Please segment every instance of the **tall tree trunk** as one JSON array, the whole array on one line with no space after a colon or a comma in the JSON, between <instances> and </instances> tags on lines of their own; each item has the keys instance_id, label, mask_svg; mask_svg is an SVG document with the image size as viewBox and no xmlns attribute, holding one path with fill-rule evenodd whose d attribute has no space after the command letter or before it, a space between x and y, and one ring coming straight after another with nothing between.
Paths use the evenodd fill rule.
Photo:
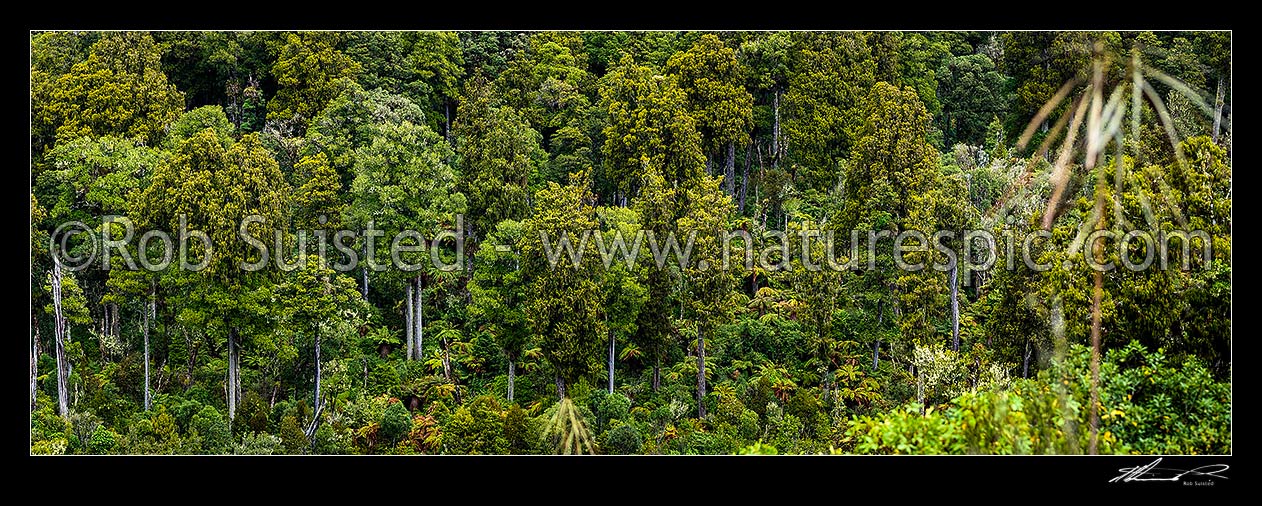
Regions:
<instances>
[{"instance_id":1,"label":"tall tree trunk","mask_svg":"<svg viewBox=\"0 0 1262 506\"><path fill-rule=\"evenodd\" d=\"M736 197L735 188L735 142L729 142L727 148L727 153L725 158L724 177L724 184L728 195L732 197Z\"/></svg>"},{"instance_id":2,"label":"tall tree trunk","mask_svg":"<svg viewBox=\"0 0 1262 506\"><path fill-rule=\"evenodd\" d=\"M653 369L652 388L656 393L660 387L660 381L661 359L660 353L658 353L656 359Z\"/></svg>"},{"instance_id":3,"label":"tall tree trunk","mask_svg":"<svg viewBox=\"0 0 1262 506\"><path fill-rule=\"evenodd\" d=\"M1023 372L1022 379L1028 378L1028 373L1030 360L1032 352L1030 344L1030 341L1027 337L1025 345L1026 350L1023 361Z\"/></svg>"},{"instance_id":4,"label":"tall tree trunk","mask_svg":"<svg viewBox=\"0 0 1262 506\"><path fill-rule=\"evenodd\" d=\"M367 266L361 268L362 276L362 294L364 299L367 300L368 294L368 290L369 286L368 281Z\"/></svg>"},{"instance_id":5,"label":"tall tree trunk","mask_svg":"<svg viewBox=\"0 0 1262 506\"><path fill-rule=\"evenodd\" d=\"M749 175L752 163L752 154L754 150L754 143L751 142L748 146L746 160L743 168L741 189L739 195L739 213L743 214L745 210L746 201L749 183Z\"/></svg>"},{"instance_id":6,"label":"tall tree trunk","mask_svg":"<svg viewBox=\"0 0 1262 506\"><path fill-rule=\"evenodd\" d=\"M151 287L148 303L145 310L143 331L144 351L144 410L149 411L151 407L150 372L150 350L149 345L150 331L152 315L155 309L154 291Z\"/></svg>"},{"instance_id":7,"label":"tall tree trunk","mask_svg":"<svg viewBox=\"0 0 1262 506\"><path fill-rule=\"evenodd\" d=\"M62 310L61 284L62 276L60 261L54 258L54 271L52 281L52 287L54 304L55 328L55 350L58 373L57 378L59 414L64 418L68 418L68 398L67 383L69 371L65 350L65 342L67 338L66 322Z\"/></svg>"},{"instance_id":8,"label":"tall tree trunk","mask_svg":"<svg viewBox=\"0 0 1262 506\"><path fill-rule=\"evenodd\" d=\"M515 362L511 357L508 362L508 381L507 400L511 403L514 399L515 368Z\"/></svg>"},{"instance_id":9,"label":"tall tree trunk","mask_svg":"<svg viewBox=\"0 0 1262 506\"><path fill-rule=\"evenodd\" d=\"M447 341L446 337L442 337L441 346L442 344L442 363L444 376L448 381L452 381L452 376L450 362L449 342ZM440 336L445 336L445 334L440 334Z\"/></svg>"},{"instance_id":10,"label":"tall tree trunk","mask_svg":"<svg viewBox=\"0 0 1262 506\"><path fill-rule=\"evenodd\" d=\"M609 332L609 344L608 367L608 393L612 394L614 390L614 363L616 346L614 333L611 329Z\"/></svg>"},{"instance_id":11,"label":"tall tree trunk","mask_svg":"<svg viewBox=\"0 0 1262 506\"><path fill-rule=\"evenodd\" d=\"M321 381L322 377L321 356L321 336L319 323L317 323L315 330L315 382L314 409L319 410L321 399Z\"/></svg>"},{"instance_id":12,"label":"tall tree trunk","mask_svg":"<svg viewBox=\"0 0 1262 506\"><path fill-rule=\"evenodd\" d=\"M106 346L106 340L110 327L109 321L110 315L110 311L109 304L107 303L102 305L102 316L99 325L100 338L97 340L100 357L102 361L108 361L108 356Z\"/></svg>"},{"instance_id":13,"label":"tall tree trunk","mask_svg":"<svg viewBox=\"0 0 1262 506\"><path fill-rule=\"evenodd\" d=\"M409 282L405 289L405 306L404 310L406 353L407 360L413 360L417 354L414 351L414 324L413 326L414 310L413 285Z\"/></svg>"},{"instance_id":14,"label":"tall tree trunk","mask_svg":"<svg viewBox=\"0 0 1262 506\"><path fill-rule=\"evenodd\" d=\"M781 153L779 140L780 136L780 126L779 103L780 91L777 86L774 95L773 102L774 120L773 124L772 147L773 154L772 159L773 163L773 167L779 168L780 154Z\"/></svg>"},{"instance_id":15,"label":"tall tree trunk","mask_svg":"<svg viewBox=\"0 0 1262 506\"><path fill-rule=\"evenodd\" d=\"M1220 129L1221 125L1222 113L1224 105L1224 89L1222 76L1218 78L1215 102L1215 108L1212 131L1212 140L1214 143L1218 143Z\"/></svg>"},{"instance_id":16,"label":"tall tree trunk","mask_svg":"<svg viewBox=\"0 0 1262 506\"><path fill-rule=\"evenodd\" d=\"M952 319L953 351L958 353L960 344L959 325L959 311L958 288L958 261L951 266L949 278L950 286L950 292Z\"/></svg>"},{"instance_id":17,"label":"tall tree trunk","mask_svg":"<svg viewBox=\"0 0 1262 506\"><path fill-rule=\"evenodd\" d=\"M565 399L566 395L566 387L564 379L560 376L558 374L555 378L555 382L559 399L560 400Z\"/></svg>"},{"instance_id":18,"label":"tall tree trunk","mask_svg":"<svg viewBox=\"0 0 1262 506\"><path fill-rule=\"evenodd\" d=\"M33 332L32 335L32 343L30 359L30 399L32 412L36 409L37 387L37 379L38 375L37 364L39 353L39 329L34 310L32 310L32 317L31 324Z\"/></svg>"},{"instance_id":19,"label":"tall tree trunk","mask_svg":"<svg viewBox=\"0 0 1262 506\"><path fill-rule=\"evenodd\" d=\"M236 339L237 339L237 329L230 325L228 335L228 389L227 393L228 401L228 411L230 428L235 416L235 411L238 400L238 375L239 373L237 365L238 355Z\"/></svg>"},{"instance_id":20,"label":"tall tree trunk","mask_svg":"<svg viewBox=\"0 0 1262 506\"><path fill-rule=\"evenodd\" d=\"M120 332L121 321L120 314L120 309L117 303L111 301L110 305L112 313L111 322L110 335L115 338L119 338Z\"/></svg>"},{"instance_id":21,"label":"tall tree trunk","mask_svg":"<svg viewBox=\"0 0 1262 506\"><path fill-rule=\"evenodd\" d=\"M1092 348L1090 365L1091 379L1089 418L1090 428L1090 436L1088 448L1088 454L1097 455L1099 416L1098 410L1099 398L1099 371L1101 335L1102 272L1096 269L1093 273L1094 281L1091 339ZM1100 242L1096 240L1096 245L1093 249L1098 262L1100 262L1101 254Z\"/></svg>"},{"instance_id":22,"label":"tall tree trunk","mask_svg":"<svg viewBox=\"0 0 1262 506\"><path fill-rule=\"evenodd\" d=\"M917 386L917 399L920 406L920 412L922 416L926 414L925 398L924 389L924 381L923 377L917 374L916 376Z\"/></svg>"},{"instance_id":23,"label":"tall tree trunk","mask_svg":"<svg viewBox=\"0 0 1262 506\"><path fill-rule=\"evenodd\" d=\"M881 342L881 339L878 337L874 343L873 353L872 368L873 371L876 371L879 365L879 350Z\"/></svg>"},{"instance_id":24,"label":"tall tree trunk","mask_svg":"<svg viewBox=\"0 0 1262 506\"><path fill-rule=\"evenodd\" d=\"M414 306L415 313L414 322L415 327L413 334L416 341L415 347L417 359L423 359L423 277L419 273L416 278L417 288L414 295L416 299Z\"/></svg>"},{"instance_id":25,"label":"tall tree trunk","mask_svg":"<svg viewBox=\"0 0 1262 506\"><path fill-rule=\"evenodd\" d=\"M872 371L877 371L879 364L879 350L881 339L878 337L874 343L873 359L872 364ZM878 318L876 328L877 332L880 332L880 326L883 315L883 307L880 301L877 302Z\"/></svg>"},{"instance_id":26,"label":"tall tree trunk","mask_svg":"<svg viewBox=\"0 0 1262 506\"><path fill-rule=\"evenodd\" d=\"M705 404L706 389L705 366L705 342L704 335L698 331L697 364L698 371L697 376L697 394L699 419L706 417Z\"/></svg>"},{"instance_id":27,"label":"tall tree trunk","mask_svg":"<svg viewBox=\"0 0 1262 506\"><path fill-rule=\"evenodd\" d=\"M1097 269L1093 269L1094 286L1091 313L1091 345L1090 370L1091 374L1089 415L1090 433L1088 448L1088 453L1092 455L1097 454L1099 416L1098 410L1099 398L1099 365L1101 354L1101 311L1103 292L1103 272ZM1095 230L1103 230L1106 225L1105 196L1102 189L1097 189L1095 209L1099 218L1096 223ZM1092 244L1092 254L1096 262L1102 264L1104 255L1103 244L1099 239ZM1088 159L1087 170L1091 169L1091 160Z\"/></svg>"}]
</instances>

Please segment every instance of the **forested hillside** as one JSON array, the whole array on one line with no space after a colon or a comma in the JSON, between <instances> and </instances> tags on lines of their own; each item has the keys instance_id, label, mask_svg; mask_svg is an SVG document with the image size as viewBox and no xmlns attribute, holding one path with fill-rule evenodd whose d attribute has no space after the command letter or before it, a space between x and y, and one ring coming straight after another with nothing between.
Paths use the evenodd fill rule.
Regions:
<instances>
[{"instance_id":1,"label":"forested hillside","mask_svg":"<svg viewBox=\"0 0 1262 506\"><path fill-rule=\"evenodd\" d=\"M1231 34L1222 32L58 32L31 33L30 441L32 454L830 454L1231 453Z\"/></svg>"}]
</instances>

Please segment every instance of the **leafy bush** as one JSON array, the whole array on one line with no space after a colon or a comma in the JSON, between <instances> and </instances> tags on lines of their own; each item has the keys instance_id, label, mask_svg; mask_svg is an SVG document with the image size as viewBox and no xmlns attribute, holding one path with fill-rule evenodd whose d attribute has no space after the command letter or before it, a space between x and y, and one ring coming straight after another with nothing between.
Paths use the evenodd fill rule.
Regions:
<instances>
[{"instance_id":1,"label":"leafy bush","mask_svg":"<svg viewBox=\"0 0 1262 506\"><path fill-rule=\"evenodd\" d=\"M534 440L538 439L538 434L531 434L529 422L524 410L515 403L506 411L504 425L504 436L507 442L509 454L526 454L531 452Z\"/></svg>"},{"instance_id":2,"label":"leafy bush","mask_svg":"<svg viewBox=\"0 0 1262 506\"><path fill-rule=\"evenodd\" d=\"M501 454L507 452L508 442L504 435L504 419L503 412L494 398L489 396L481 396L474 399L466 405L461 406L453 413L448 422L443 428L442 440L446 453L459 454Z\"/></svg>"},{"instance_id":3,"label":"leafy bush","mask_svg":"<svg viewBox=\"0 0 1262 506\"><path fill-rule=\"evenodd\" d=\"M1102 394L1102 401L1105 407L1101 414L1102 428L1128 444L1134 454L1231 454L1231 384L1216 382L1202 362L1191 356L1179 364L1172 364L1161 349L1150 352L1137 342L1133 341L1124 348L1110 351L1100 373L1105 385Z\"/></svg>"},{"instance_id":4,"label":"leafy bush","mask_svg":"<svg viewBox=\"0 0 1262 506\"><path fill-rule=\"evenodd\" d=\"M315 434L314 453L321 455L341 455L353 453L354 448L353 437L348 431L338 431L329 425L325 424L319 427Z\"/></svg>"},{"instance_id":5,"label":"leafy bush","mask_svg":"<svg viewBox=\"0 0 1262 506\"><path fill-rule=\"evenodd\" d=\"M1089 347L1073 345L1066 357L1033 379L1013 380L1009 389L961 394L943 409L929 409L921 416L919 405L911 404L897 411L880 416L854 417L845 433L860 453L977 454L1069 454L1086 453L1089 441ZM1186 361L1181 368L1170 368L1161 350L1151 353L1135 342L1108 355L1101 367L1102 390L1101 422L1097 452L1179 453L1230 452L1230 389L1228 384L1214 382L1208 371L1195 360Z\"/></svg>"},{"instance_id":6,"label":"leafy bush","mask_svg":"<svg viewBox=\"0 0 1262 506\"><path fill-rule=\"evenodd\" d=\"M251 432L243 434L241 441L235 445L233 453L239 455L270 455L282 453L282 443L281 438L267 433Z\"/></svg>"},{"instance_id":7,"label":"leafy bush","mask_svg":"<svg viewBox=\"0 0 1262 506\"><path fill-rule=\"evenodd\" d=\"M188 431L192 428L190 424L194 415L201 411L203 407L203 403L192 399L187 399L177 404L174 410L174 416L176 421L183 430Z\"/></svg>"},{"instance_id":8,"label":"leafy bush","mask_svg":"<svg viewBox=\"0 0 1262 506\"><path fill-rule=\"evenodd\" d=\"M213 406L205 406L190 419L190 432L195 432L201 441L201 450L208 454L220 454L228 452L232 443L227 421Z\"/></svg>"},{"instance_id":9,"label":"leafy bush","mask_svg":"<svg viewBox=\"0 0 1262 506\"><path fill-rule=\"evenodd\" d=\"M38 441L33 444L31 450L31 455L63 455L66 451L68 443L65 438L55 438L46 440Z\"/></svg>"},{"instance_id":10,"label":"leafy bush","mask_svg":"<svg viewBox=\"0 0 1262 506\"><path fill-rule=\"evenodd\" d=\"M292 414L288 414L283 417L279 429L279 435L282 442L286 453L293 454L299 454L309 445L309 441L306 436L304 431L296 417Z\"/></svg>"},{"instance_id":11,"label":"leafy bush","mask_svg":"<svg viewBox=\"0 0 1262 506\"><path fill-rule=\"evenodd\" d=\"M625 420L628 416L631 406L631 401L623 394L615 391L614 393L602 396L600 401L594 410L596 415L596 432L604 432L609 426L610 420Z\"/></svg>"},{"instance_id":12,"label":"leafy bush","mask_svg":"<svg viewBox=\"0 0 1262 506\"><path fill-rule=\"evenodd\" d=\"M620 425L607 432L603 449L606 454L627 455L631 455L639 453L643 444L643 437L637 429L631 425Z\"/></svg>"},{"instance_id":13,"label":"leafy bush","mask_svg":"<svg viewBox=\"0 0 1262 506\"><path fill-rule=\"evenodd\" d=\"M269 428L269 407L264 399L256 391L250 390L244 393L241 403L237 410L234 430L240 433L253 432L266 432Z\"/></svg>"},{"instance_id":14,"label":"leafy bush","mask_svg":"<svg viewBox=\"0 0 1262 506\"><path fill-rule=\"evenodd\" d=\"M392 445L400 440L411 429L411 417L409 412L403 404L397 400L393 400L384 412L380 422L380 427L381 435L388 443Z\"/></svg>"}]
</instances>

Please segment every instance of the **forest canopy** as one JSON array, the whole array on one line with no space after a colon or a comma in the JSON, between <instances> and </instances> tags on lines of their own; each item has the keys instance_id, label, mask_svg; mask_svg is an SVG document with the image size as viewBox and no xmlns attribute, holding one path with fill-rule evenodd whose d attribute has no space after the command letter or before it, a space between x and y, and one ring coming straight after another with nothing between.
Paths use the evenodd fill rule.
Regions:
<instances>
[{"instance_id":1,"label":"forest canopy","mask_svg":"<svg viewBox=\"0 0 1262 506\"><path fill-rule=\"evenodd\" d=\"M1231 454L1231 34L1227 32L184 32L31 32L30 452L44 454Z\"/></svg>"}]
</instances>

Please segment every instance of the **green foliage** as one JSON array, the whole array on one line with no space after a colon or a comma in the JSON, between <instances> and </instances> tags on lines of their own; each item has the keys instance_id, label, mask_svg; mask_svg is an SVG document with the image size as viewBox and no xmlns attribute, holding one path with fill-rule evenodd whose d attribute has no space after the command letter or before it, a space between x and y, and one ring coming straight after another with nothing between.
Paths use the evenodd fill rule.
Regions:
<instances>
[{"instance_id":1,"label":"green foliage","mask_svg":"<svg viewBox=\"0 0 1262 506\"><path fill-rule=\"evenodd\" d=\"M742 448L737 451L736 454L741 455L778 455L778 450L773 446L764 444L760 441L756 441L751 445Z\"/></svg>"},{"instance_id":2,"label":"green foliage","mask_svg":"<svg viewBox=\"0 0 1262 506\"><path fill-rule=\"evenodd\" d=\"M465 453L754 454L891 453L1072 454L1090 451L1090 392L1099 386L1099 453L1231 453L1232 288L1231 37L1221 32L167 32L31 32L31 454L461 454ZM57 341L49 239L69 220L118 238L124 229L105 215L124 215L137 225L123 252L137 254L136 234L158 229L177 239L170 269L129 271L115 249L110 269L63 269L61 306L69 413L57 413ZM1098 53L1105 87L1127 84L1141 67L1145 83L1133 118L1086 173L1075 147L1061 165L1052 146L1062 144ZM1144 239L1105 241L1100 313L1103 362L1098 386L1089 379L1093 273L1080 254L1104 193L1107 230L1205 231L1190 241L1167 241L1164 261L1136 271L1120 264L1162 250ZM976 242L968 259L960 230L986 230L999 239L992 268L976 271L907 270L896 263L892 238L879 239L868 269L867 232L956 231L926 251L904 251L904 264L985 259ZM344 272L345 248L330 250L331 231L369 227L385 233L372 244L378 269L365 267L366 237L336 243L353 251L359 266ZM406 252L394 267L387 241L404 230L420 232L426 250ZM243 219L258 215L245 229L270 250L262 271L240 268L263 258L240 233ZM404 354L404 327L423 329L422 353ZM1066 100L1048 106L1046 121L1028 122L1067 81ZM200 236L179 238L179 230L197 230L214 245L213 258L203 259ZM64 242L72 255L92 253L82 233ZM1029 260L1048 268L1026 266L1019 242L1038 233ZM827 256L860 268L809 270ZM767 265L743 266L743 247ZM440 229L458 232L456 240L431 241ZM641 233L638 260L622 259ZM180 269L180 242L190 263L205 269ZM1091 144L1078 125L1073 146Z\"/></svg>"},{"instance_id":3,"label":"green foliage","mask_svg":"<svg viewBox=\"0 0 1262 506\"><path fill-rule=\"evenodd\" d=\"M509 448L509 441L505 434L507 426L504 412L494 398L489 396L481 396L472 400L469 404L458 407L443 428L443 443L446 452L457 454L505 454ZM515 433L514 438L521 438L521 433Z\"/></svg>"},{"instance_id":4,"label":"green foliage","mask_svg":"<svg viewBox=\"0 0 1262 506\"><path fill-rule=\"evenodd\" d=\"M243 435L241 440L234 448L232 453L236 455L270 455L282 453L282 442L281 438L270 434L257 432L251 432Z\"/></svg>"},{"instance_id":5,"label":"green foliage","mask_svg":"<svg viewBox=\"0 0 1262 506\"><path fill-rule=\"evenodd\" d=\"M88 450L94 454L107 454L112 452L115 448L117 444L118 435L103 426L98 426L93 433L88 445Z\"/></svg>"},{"instance_id":6,"label":"green foliage","mask_svg":"<svg viewBox=\"0 0 1262 506\"><path fill-rule=\"evenodd\" d=\"M554 183L536 193L534 215L525 223L526 239L522 247L522 267L532 282L530 291L537 295L525 303L526 316L536 334L542 336L541 350L563 384L572 384L592 369L607 334L604 321L598 317L601 301L601 280L595 241L583 240L596 226L589 172L572 175L572 183L563 187Z\"/></svg>"},{"instance_id":7,"label":"green foliage","mask_svg":"<svg viewBox=\"0 0 1262 506\"><path fill-rule=\"evenodd\" d=\"M275 97L267 104L269 120L292 121L303 131L309 121L317 116L347 85L361 69L361 65L335 48L339 34L335 32L306 32L299 34L289 34L272 69L272 73L280 87Z\"/></svg>"},{"instance_id":8,"label":"green foliage","mask_svg":"<svg viewBox=\"0 0 1262 506\"><path fill-rule=\"evenodd\" d=\"M400 440L411 429L411 417L407 409L401 402L396 401L390 403L383 413L380 420L381 434L388 443L392 444Z\"/></svg>"},{"instance_id":9,"label":"green foliage","mask_svg":"<svg viewBox=\"0 0 1262 506\"><path fill-rule=\"evenodd\" d=\"M941 409L929 408L923 416L914 404L880 417L862 416L853 418L846 432L859 453L974 454L1061 454L1086 452L1087 443L1087 363L1090 350L1075 344L1063 364L1041 373L1037 379L1015 380L1010 389L992 389L963 394ZM1230 405L1225 384L1215 382L1204 367L1193 359L1181 369L1163 367L1165 358L1161 352L1149 352L1135 342L1116 353L1110 353L1102 367L1102 421L1099 452L1108 453L1168 454L1173 453L1224 453L1230 451ZM1167 413L1176 405L1185 407L1186 418L1170 417Z\"/></svg>"},{"instance_id":10,"label":"green foliage","mask_svg":"<svg viewBox=\"0 0 1262 506\"><path fill-rule=\"evenodd\" d=\"M1005 92L1006 81L993 62L984 53L954 57L947 61L942 73L938 96L944 105L940 116L935 119L945 135L945 145L950 146L960 141L975 146L991 140L983 137L988 131L989 119L1006 114L1007 100Z\"/></svg>"},{"instance_id":11,"label":"green foliage","mask_svg":"<svg viewBox=\"0 0 1262 506\"><path fill-rule=\"evenodd\" d=\"M204 106L181 114L170 126L164 142L164 147L169 150L173 150L186 140L207 129L212 129L226 149L232 143L235 130L234 126L228 119L223 109L218 106Z\"/></svg>"},{"instance_id":12,"label":"green foliage","mask_svg":"<svg viewBox=\"0 0 1262 506\"><path fill-rule=\"evenodd\" d=\"M78 137L114 135L129 138L151 146L158 145L167 126L178 116L184 105L184 95L168 82L160 64L160 49L149 34L136 32L114 32L104 36L91 46L86 59L73 64L67 72L54 76L33 65L32 70L32 146L38 155L55 142L66 142ZM54 73L60 69L50 68Z\"/></svg>"},{"instance_id":13,"label":"green foliage","mask_svg":"<svg viewBox=\"0 0 1262 506\"><path fill-rule=\"evenodd\" d=\"M637 428L633 425L623 424L607 431L605 441L602 447L606 453L618 455L632 455L640 453L643 443L643 437Z\"/></svg>"},{"instance_id":14,"label":"green foliage","mask_svg":"<svg viewBox=\"0 0 1262 506\"><path fill-rule=\"evenodd\" d=\"M292 414L288 414L281 418L278 434L281 440L285 453L294 454L302 453L302 450L309 445L309 441L302 429L296 416Z\"/></svg>"},{"instance_id":15,"label":"green foliage","mask_svg":"<svg viewBox=\"0 0 1262 506\"><path fill-rule=\"evenodd\" d=\"M610 427L610 422L614 420L626 420L632 403L626 396L616 391L612 394L597 396L593 395L593 399L600 399L594 403L596 404L592 410L597 416L595 427L597 433L605 432L606 428Z\"/></svg>"},{"instance_id":16,"label":"green foliage","mask_svg":"<svg viewBox=\"0 0 1262 506\"><path fill-rule=\"evenodd\" d=\"M525 412L519 404L514 403L506 410L504 420L503 433L508 452L514 454L529 454L535 445L534 441L538 439L539 435L533 432Z\"/></svg>"},{"instance_id":17,"label":"green foliage","mask_svg":"<svg viewBox=\"0 0 1262 506\"><path fill-rule=\"evenodd\" d=\"M745 70L738 61L735 51L723 44L719 37L713 34L706 34L697 39L690 50L674 54L667 63L667 72L678 77L680 86L684 91L703 138L708 146L707 150L713 153L729 143L743 144L752 125L753 96L744 88Z\"/></svg>"},{"instance_id":18,"label":"green foliage","mask_svg":"<svg viewBox=\"0 0 1262 506\"><path fill-rule=\"evenodd\" d=\"M582 414L572 400L564 396L557 404L548 410L544 415L548 420L544 435L554 453L567 455L588 453L593 455L596 450L587 424Z\"/></svg>"},{"instance_id":19,"label":"green foliage","mask_svg":"<svg viewBox=\"0 0 1262 506\"><path fill-rule=\"evenodd\" d=\"M124 215L131 206L132 193L140 188L145 176L152 172L161 161L162 153L139 144L136 140L106 136L97 138L81 137L59 144L48 152L46 157L51 166L38 177L37 185L46 196L43 202L50 217L56 219L77 219L99 226L104 215Z\"/></svg>"},{"instance_id":20,"label":"green foliage","mask_svg":"<svg viewBox=\"0 0 1262 506\"><path fill-rule=\"evenodd\" d=\"M201 451L208 454L217 454L229 452L232 438L227 421L214 406L205 406L194 414L189 422L189 432L201 440Z\"/></svg>"},{"instance_id":21,"label":"green foliage","mask_svg":"<svg viewBox=\"0 0 1262 506\"><path fill-rule=\"evenodd\" d=\"M1107 412L1101 416L1103 428L1128 445L1134 454L1230 454L1232 450L1231 409L1231 385L1216 381L1198 358L1190 357L1179 363L1173 363L1162 350L1148 351L1135 340L1123 348L1110 351L1100 373L1105 380L1101 399Z\"/></svg>"},{"instance_id":22,"label":"green foliage","mask_svg":"<svg viewBox=\"0 0 1262 506\"><path fill-rule=\"evenodd\" d=\"M635 198L647 172L656 170L669 180L674 181L696 178L704 166L702 140L696 126L697 122L687 110L687 95L679 86L676 78L657 76L650 67L637 64L630 55L626 55L601 80L599 107L607 114L607 123L603 130L605 141L600 152L604 155L603 176L621 196Z\"/></svg>"},{"instance_id":23,"label":"green foliage","mask_svg":"<svg viewBox=\"0 0 1262 506\"><path fill-rule=\"evenodd\" d=\"M459 80L464 74L463 61L458 34L450 32L349 32L344 35L342 52L362 67L357 79L365 90L388 90L406 97L430 113L425 115L426 125L436 131L446 131L442 121L449 105L457 94Z\"/></svg>"},{"instance_id":24,"label":"green foliage","mask_svg":"<svg viewBox=\"0 0 1262 506\"><path fill-rule=\"evenodd\" d=\"M523 219L529 210L529 188L539 165L548 157L540 146L540 136L511 106L492 107L488 89L471 88L465 100L458 109L454 131L458 141L456 149L460 156L458 164L461 168L460 191L469 198L468 210L471 216L470 222L475 232L490 233L500 221Z\"/></svg>"},{"instance_id":25,"label":"green foliage","mask_svg":"<svg viewBox=\"0 0 1262 506\"><path fill-rule=\"evenodd\" d=\"M266 432L269 426L269 408L264 399L256 392L251 390L244 393L237 415L237 421L233 429L240 433L246 433L250 432L261 433Z\"/></svg>"},{"instance_id":26,"label":"green foliage","mask_svg":"<svg viewBox=\"0 0 1262 506\"><path fill-rule=\"evenodd\" d=\"M784 113L783 128L791 164L790 169L800 188L827 191L840 181L839 161L846 157L855 141L863 118L861 114L864 98L876 80L876 64L871 57L870 49L861 34L840 34L834 37L803 33L800 37L800 47L783 100Z\"/></svg>"}]
</instances>

